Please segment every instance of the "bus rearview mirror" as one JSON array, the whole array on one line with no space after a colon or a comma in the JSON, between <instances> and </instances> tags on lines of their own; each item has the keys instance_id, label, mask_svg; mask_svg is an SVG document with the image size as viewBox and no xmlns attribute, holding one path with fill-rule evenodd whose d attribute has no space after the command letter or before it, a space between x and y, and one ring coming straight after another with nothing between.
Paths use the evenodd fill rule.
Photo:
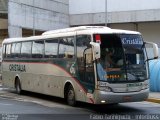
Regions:
<instances>
[{"instance_id":1,"label":"bus rearview mirror","mask_svg":"<svg viewBox=\"0 0 160 120\"><path fill-rule=\"evenodd\" d=\"M99 43L91 42L89 43L92 45L93 49L93 55L94 53L93 58L95 60L100 58L100 44Z\"/></svg>"},{"instance_id":2,"label":"bus rearview mirror","mask_svg":"<svg viewBox=\"0 0 160 120\"><path fill-rule=\"evenodd\" d=\"M159 49L157 44L152 42L145 42L146 46L148 45L152 47L153 53L153 58L149 58L148 60L158 59L159 53ZM148 51L147 50L147 52L148 52Z\"/></svg>"}]
</instances>

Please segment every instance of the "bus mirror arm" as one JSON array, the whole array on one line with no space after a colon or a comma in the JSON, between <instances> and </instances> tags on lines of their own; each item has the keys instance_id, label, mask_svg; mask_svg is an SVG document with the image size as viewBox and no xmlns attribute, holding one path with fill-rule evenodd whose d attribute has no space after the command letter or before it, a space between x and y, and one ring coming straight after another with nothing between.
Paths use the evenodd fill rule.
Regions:
<instances>
[{"instance_id":1,"label":"bus mirror arm","mask_svg":"<svg viewBox=\"0 0 160 120\"><path fill-rule=\"evenodd\" d=\"M100 43L92 42L90 42L91 47L92 45L93 51L93 60L96 60L100 58Z\"/></svg>"},{"instance_id":2,"label":"bus mirror arm","mask_svg":"<svg viewBox=\"0 0 160 120\"><path fill-rule=\"evenodd\" d=\"M153 49L154 57L146 60L147 61L155 59L158 59L159 55L159 49L157 44L152 42L145 42L145 44L149 44L153 46Z\"/></svg>"},{"instance_id":3,"label":"bus mirror arm","mask_svg":"<svg viewBox=\"0 0 160 120\"><path fill-rule=\"evenodd\" d=\"M158 57L153 57L155 58L152 58L145 60L145 62L156 59L158 59Z\"/></svg>"}]
</instances>

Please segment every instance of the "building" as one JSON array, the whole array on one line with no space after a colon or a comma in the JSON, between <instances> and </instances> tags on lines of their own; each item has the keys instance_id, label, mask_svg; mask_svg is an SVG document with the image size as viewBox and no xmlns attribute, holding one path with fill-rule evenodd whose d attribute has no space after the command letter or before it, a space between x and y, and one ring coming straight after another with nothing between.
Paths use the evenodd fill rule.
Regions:
<instances>
[{"instance_id":1,"label":"building","mask_svg":"<svg viewBox=\"0 0 160 120\"><path fill-rule=\"evenodd\" d=\"M69 1L67 0L0 0L0 25L0 31L1 41L6 37L15 37L28 36L41 34L43 31L69 27Z\"/></svg>"},{"instance_id":2,"label":"building","mask_svg":"<svg viewBox=\"0 0 160 120\"><path fill-rule=\"evenodd\" d=\"M0 0L0 44L1 42L4 38L8 37L8 21L7 23L8 14L7 16L8 10L6 9L8 9L7 5L8 7L8 3L7 0Z\"/></svg>"},{"instance_id":3,"label":"building","mask_svg":"<svg viewBox=\"0 0 160 120\"><path fill-rule=\"evenodd\" d=\"M141 32L143 36L145 41L151 41L156 42L160 47L160 1L158 0L79 0L81 1L73 0L69 0L70 10L70 26L85 25L106 25L112 28L134 30Z\"/></svg>"},{"instance_id":4,"label":"building","mask_svg":"<svg viewBox=\"0 0 160 120\"><path fill-rule=\"evenodd\" d=\"M40 34L44 31L54 29L63 28L71 26L86 25L106 25L112 28L124 29L131 30L135 30L141 32L143 36L145 41L151 41L155 42L160 46L160 39L159 41L160 35L159 33L160 29L160 0L101 0L0 0L0 38L1 40L6 37L17 37L35 35Z\"/></svg>"}]
</instances>

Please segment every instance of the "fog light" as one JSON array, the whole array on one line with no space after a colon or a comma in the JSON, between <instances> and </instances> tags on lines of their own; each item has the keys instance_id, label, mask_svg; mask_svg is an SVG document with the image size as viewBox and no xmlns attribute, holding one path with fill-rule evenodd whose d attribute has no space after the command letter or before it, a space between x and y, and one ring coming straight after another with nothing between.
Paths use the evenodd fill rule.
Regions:
<instances>
[{"instance_id":1,"label":"fog light","mask_svg":"<svg viewBox=\"0 0 160 120\"><path fill-rule=\"evenodd\" d=\"M102 99L101 103L105 103L107 101L103 100Z\"/></svg>"}]
</instances>

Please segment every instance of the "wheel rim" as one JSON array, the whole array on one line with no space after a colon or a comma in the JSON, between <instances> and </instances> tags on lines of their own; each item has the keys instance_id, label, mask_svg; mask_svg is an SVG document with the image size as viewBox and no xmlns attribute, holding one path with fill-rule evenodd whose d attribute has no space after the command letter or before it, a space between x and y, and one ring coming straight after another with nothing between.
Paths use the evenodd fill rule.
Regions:
<instances>
[{"instance_id":1,"label":"wheel rim","mask_svg":"<svg viewBox=\"0 0 160 120\"><path fill-rule=\"evenodd\" d=\"M75 101L75 97L74 92L73 90L69 90L68 95L68 102L70 105L74 105Z\"/></svg>"},{"instance_id":2,"label":"wheel rim","mask_svg":"<svg viewBox=\"0 0 160 120\"><path fill-rule=\"evenodd\" d=\"M16 90L18 94L19 94L21 90L19 80L16 85Z\"/></svg>"},{"instance_id":3,"label":"wheel rim","mask_svg":"<svg viewBox=\"0 0 160 120\"><path fill-rule=\"evenodd\" d=\"M19 93L20 92L20 88L18 83L17 88L17 92Z\"/></svg>"}]
</instances>

